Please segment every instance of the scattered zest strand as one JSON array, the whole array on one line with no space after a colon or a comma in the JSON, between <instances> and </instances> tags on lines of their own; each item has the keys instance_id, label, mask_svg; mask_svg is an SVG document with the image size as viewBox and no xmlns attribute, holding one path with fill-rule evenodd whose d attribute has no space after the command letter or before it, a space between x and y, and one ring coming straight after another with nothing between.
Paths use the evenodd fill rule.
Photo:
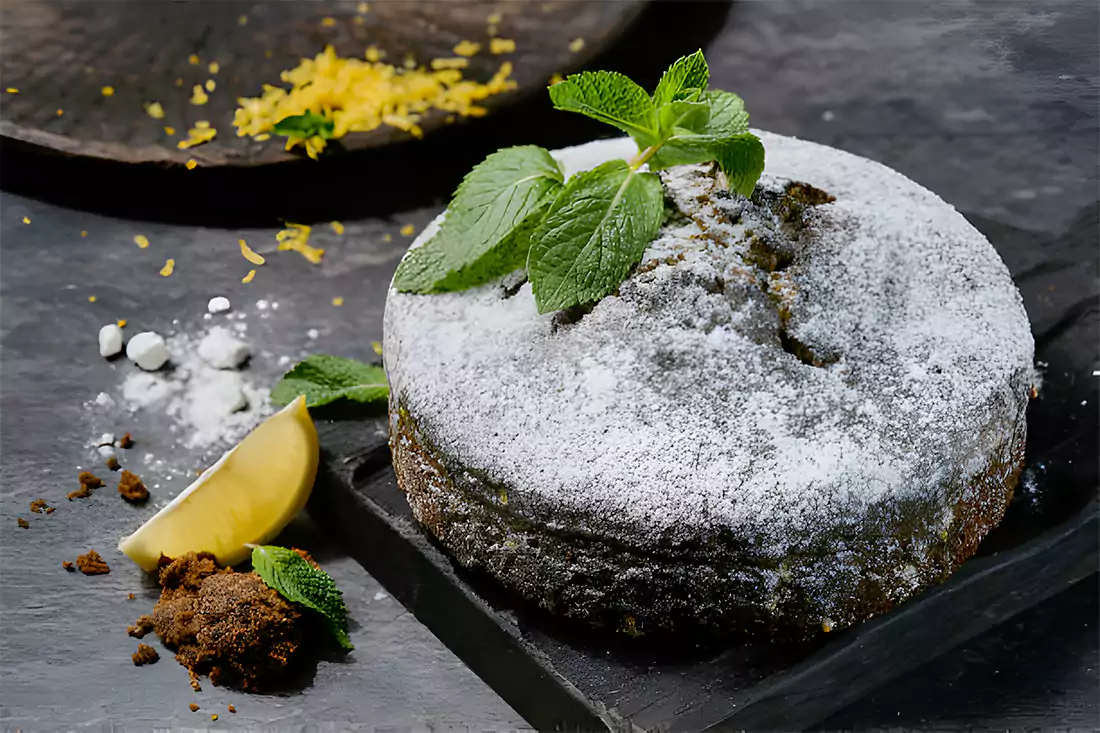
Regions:
<instances>
[{"instance_id":1,"label":"scattered zest strand","mask_svg":"<svg viewBox=\"0 0 1100 733\"><path fill-rule=\"evenodd\" d=\"M404 236L412 236L415 232L415 226L412 224L407 224L402 226L400 230L400 234Z\"/></svg>"},{"instance_id":2,"label":"scattered zest strand","mask_svg":"<svg viewBox=\"0 0 1100 733\"><path fill-rule=\"evenodd\" d=\"M345 227L341 222L337 221L330 222L330 226L334 232L338 235L343 235L345 231Z\"/></svg>"},{"instance_id":3,"label":"scattered zest strand","mask_svg":"<svg viewBox=\"0 0 1100 733\"><path fill-rule=\"evenodd\" d=\"M150 247L150 240L144 235L140 234L134 236L133 240L138 247L144 249Z\"/></svg>"},{"instance_id":4,"label":"scattered zest strand","mask_svg":"<svg viewBox=\"0 0 1100 733\"><path fill-rule=\"evenodd\" d=\"M154 119L163 119L165 115L163 107L159 102L150 102L145 104L145 110L150 117Z\"/></svg>"},{"instance_id":5,"label":"scattered zest strand","mask_svg":"<svg viewBox=\"0 0 1100 733\"><path fill-rule=\"evenodd\" d=\"M159 273L162 277L167 277L171 275L174 270L175 260L170 258L169 258L161 269Z\"/></svg>"},{"instance_id":6,"label":"scattered zest strand","mask_svg":"<svg viewBox=\"0 0 1100 733\"><path fill-rule=\"evenodd\" d=\"M332 305L336 307L342 306L344 302L344 298L341 296L337 296L332 299Z\"/></svg>"},{"instance_id":7,"label":"scattered zest strand","mask_svg":"<svg viewBox=\"0 0 1100 733\"><path fill-rule=\"evenodd\" d=\"M103 86L101 90L102 95L106 97L112 97L115 91L113 87L108 85L109 86Z\"/></svg>"},{"instance_id":8,"label":"scattered zest strand","mask_svg":"<svg viewBox=\"0 0 1100 733\"><path fill-rule=\"evenodd\" d=\"M193 85L192 95L190 101L191 104L199 106L206 104L209 98L206 92L201 85Z\"/></svg>"},{"instance_id":9,"label":"scattered zest strand","mask_svg":"<svg viewBox=\"0 0 1100 733\"><path fill-rule=\"evenodd\" d=\"M253 251L248 245L244 239L240 239L239 242L241 252L244 258L254 265L261 265L265 264L265 258L261 255Z\"/></svg>"},{"instance_id":10,"label":"scattered zest strand","mask_svg":"<svg viewBox=\"0 0 1100 733\"><path fill-rule=\"evenodd\" d=\"M186 162L185 166L187 170L192 170L196 168L198 164L194 159L190 159Z\"/></svg>"},{"instance_id":11,"label":"scattered zest strand","mask_svg":"<svg viewBox=\"0 0 1100 733\"><path fill-rule=\"evenodd\" d=\"M287 222L287 228L277 233L276 238L279 243L278 250L283 251L296 251L313 264L319 264L324 253L323 249L313 247L308 244L312 228L307 225L294 224Z\"/></svg>"},{"instance_id":12,"label":"scattered zest strand","mask_svg":"<svg viewBox=\"0 0 1100 733\"><path fill-rule=\"evenodd\" d=\"M211 127L209 121L201 120L196 122L194 127L188 131L188 139L179 141L177 145L178 149L186 149L211 141L217 134L217 130Z\"/></svg>"},{"instance_id":13,"label":"scattered zest strand","mask_svg":"<svg viewBox=\"0 0 1100 733\"><path fill-rule=\"evenodd\" d=\"M490 42L490 52L495 55L497 55L514 52L516 48L516 42L510 39L496 38L492 38Z\"/></svg>"},{"instance_id":14,"label":"scattered zest strand","mask_svg":"<svg viewBox=\"0 0 1100 733\"><path fill-rule=\"evenodd\" d=\"M256 274L256 270L252 268L248 273L241 281L243 284L247 284L251 282L254 278Z\"/></svg>"}]
</instances>

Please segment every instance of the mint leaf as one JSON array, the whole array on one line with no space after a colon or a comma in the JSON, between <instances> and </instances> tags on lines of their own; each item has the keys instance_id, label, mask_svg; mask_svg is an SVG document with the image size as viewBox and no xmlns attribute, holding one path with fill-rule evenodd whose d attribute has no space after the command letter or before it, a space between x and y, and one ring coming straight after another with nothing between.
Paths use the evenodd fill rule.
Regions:
<instances>
[{"instance_id":1,"label":"mint leaf","mask_svg":"<svg viewBox=\"0 0 1100 733\"><path fill-rule=\"evenodd\" d=\"M657 86L652 98L654 105L659 109L670 102L684 98L692 90L705 90L709 80L709 70L701 49L693 54L680 58L666 70Z\"/></svg>"},{"instance_id":2,"label":"mint leaf","mask_svg":"<svg viewBox=\"0 0 1100 733\"><path fill-rule=\"evenodd\" d=\"M625 75L608 71L595 71L571 75L564 81L549 87L549 93L555 108L580 113L619 128L634 138L640 149L655 144L658 139L658 129L656 108L649 96L643 89Z\"/></svg>"},{"instance_id":3,"label":"mint leaf","mask_svg":"<svg viewBox=\"0 0 1100 733\"><path fill-rule=\"evenodd\" d=\"M624 160L614 160L579 174L569 180L534 234L527 267L539 314L595 301L614 291L643 254L646 247L656 234L663 218L663 193L659 178L655 174L632 171Z\"/></svg>"},{"instance_id":4,"label":"mint leaf","mask_svg":"<svg viewBox=\"0 0 1100 733\"><path fill-rule=\"evenodd\" d=\"M480 284L522 267L526 260L530 234L561 188L562 174L559 166L546 150L536 146L518 146L494 152L468 173L456 191L440 229L428 242L410 251L398 267L393 286L401 292L427 293L460 290Z\"/></svg>"},{"instance_id":5,"label":"mint leaf","mask_svg":"<svg viewBox=\"0 0 1100 733\"><path fill-rule=\"evenodd\" d=\"M300 395L305 395L307 407L315 407L327 404L339 399L346 399L365 404L385 401L388 397L388 386L384 369L351 359L325 355L311 355L290 370L271 391L270 399L278 405L287 405Z\"/></svg>"},{"instance_id":6,"label":"mint leaf","mask_svg":"<svg viewBox=\"0 0 1100 733\"><path fill-rule=\"evenodd\" d=\"M274 124L273 130L276 134L290 137L305 138L319 136L325 139L331 138L334 128L334 121L308 110L304 114L283 118Z\"/></svg>"},{"instance_id":7,"label":"mint leaf","mask_svg":"<svg viewBox=\"0 0 1100 733\"><path fill-rule=\"evenodd\" d=\"M312 565L294 550L273 546L253 546L251 560L254 572L269 586L289 601L305 606L324 616L331 630L342 648L349 651L354 649L347 634L346 608L341 594L332 578L324 571Z\"/></svg>"},{"instance_id":8,"label":"mint leaf","mask_svg":"<svg viewBox=\"0 0 1100 733\"><path fill-rule=\"evenodd\" d=\"M747 197L753 193L756 184L765 167L765 150L760 140L749 132L742 135L728 139L720 149L717 158L720 168L727 177L729 184L729 188Z\"/></svg>"},{"instance_id":9,"label":"mint leaf","mask_svg":"<svg viewBox=\"0 0 1100 733\"><path fill-rule=\"evenodd\" d=\"M662 107L659 112L659 121L662 137L669 137L681 130L680 134L688 133L697 134L704 132L709 120L710 110L709 105L704 102L696 102L681 100L671 102Z\"/></svg>"},{"instance_id":10,"label":"mint leaf","mask_svg":"<svg viewBox=\"0 0 1100 733\"><path fill-rule=\"evenodd\" d=\"M699 99L709 107L708 119L701 129L689 129L685 126L675 129L655 155L648 162L650 169L656 171L678 165L706 162L716 159L728 139L748 133L748 116L741 98L735 94L719 91L710 91L703 94Z\"/></svg>"}]
</instances>

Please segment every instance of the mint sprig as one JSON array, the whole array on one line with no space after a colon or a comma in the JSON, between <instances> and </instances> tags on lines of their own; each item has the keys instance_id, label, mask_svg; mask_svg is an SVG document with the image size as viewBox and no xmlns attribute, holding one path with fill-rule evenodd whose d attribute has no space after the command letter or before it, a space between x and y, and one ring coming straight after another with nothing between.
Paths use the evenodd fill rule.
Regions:
<instances>
[{"instance_id":1,"label":"mint sprig","mask_svg":"<svg viewBox=\"0 0 1100 733\"><path fill-rule=\"evenodd\" d=\"M312 111L308 111L303 114L287 117L280 120L273 125L273 130L276 134L296 138L309 138L315 136L319 136L324 139L331 138L334 128L334 121Z\"/></svg>"},{"instance_id":2,"label":"mint sprig","mask_svg":"<svg viewBox=\"0 0 1100 733\"><path fill-rule=\"evenodd\" d=\"M320 613L326 620L328 626L342 648L349 651L354 649L347 632L346 608L341 593L332 578L324 571L310 564L296 551L276 546L253 546L251 560L254 572L269 586L289 601L299 604Z\"/></svg>"},{"instance_id":3,"label":"mint sprig","mask_svg":"<svg viewBox=\"0 0 1100 733\"><path fill-rule=\"evenodd\" d=\"M634 138L639 153L629 160L612 161L562 181L559 168L547 151L532 145L495 152L471 171L456 192L440 230L422 246L409 251L396 273L393 286L402 292L429 293L459 290L484 284L525 266L540 314L595 302L616 290L658 232L663 216L663 198L660 180L653 172L677 165L716 162L734 192L749 197L764 168L764 147L748 128L748 116L740 96L708 88L709 70L701 50L676 61L663 75L652 96L623 74L608 71L580 72L548 88L556 109L580 113L618 128Z\"/></svg>"},{"instance_id":4,"label":"mint sprig","mask_svg":"<svg viewBox=\"0 0 1100 733\"><path fill-rule=\"evenodd\" d=\"M385 402L389 393L385 370L381 367L346 358L319 354L309 356L286 373L270 392L270 399L277 404L285 406L301 395L305 395L307 407L316 407L343 399L365 404Z\"/></svg>"}]
</instances>

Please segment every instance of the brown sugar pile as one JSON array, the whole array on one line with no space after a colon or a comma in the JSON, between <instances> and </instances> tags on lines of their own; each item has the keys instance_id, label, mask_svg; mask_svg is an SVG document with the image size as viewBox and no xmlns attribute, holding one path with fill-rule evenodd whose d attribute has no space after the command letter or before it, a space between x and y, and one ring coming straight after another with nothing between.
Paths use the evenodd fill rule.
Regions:
<instances>
[{"instance_id":1,"label":"brown sugar pile","mask_svg":"<svg viewBox=\"0 0 1100 733\"><path fill-rule=\"evenodd\" d=\"M76 558L76 566L84 575L96 575L109 573L110 569L108 565L99 554L96 550L91 550L87 553Z\"/></svg>"},{"instance_id":2,"label":"brown sugar pile","mask_svg":"<svg viewBox=\"0 0 1100 733\"><path fill-rule=\"evenodd\" d=\"M66 571L71 572L75 572L75 568L72 562L68 561L63 561L62 566Z\"/></svg>"},{"instance_id":3,"label":"brown sugar pile","mask_svg":"<svg viewBox=\"0 0 1100 733\"><path fill-rule=\"evenodd\" d=\"M104 486L104 482L94 475L86 471L80 473L78 477L80 488L68 494L67 497L70 501L75 498L86 498L91 496L91 491Z\"/></svg>"},{"instance_id":4,"label":"brown sugar pile","mask_svg":"<svg viewBox=\"0 0 1100 733\"><path fill-rule=\"evenodd\" d=\"M134 624L127 627L127 631L128 635L140 639L150 632L154 630L154 623L152 615L144 615L136 620Z\"/></svg>"},{"instance_id":5,"label":"brown sugar pile","mask_svg":"<svg viewBox=\"0 0 1100 733\"><path fill-rule=\"evenodd\" d=\"M130 432L126 432L118 441L118 446L123 449L130 449L135 444L132 438Z\"/></svg>"},{"instance_id":6,"label":"brown sugar pile","mask_svg":"<svg viewBox=\"0 0 1100 733\"><path fill-rule=\"evenodd\" d=\"M140 503L145 501L149 498L149 493L142 481L137 475L127 470L123 470L120 476L120 481L118 487L119 494L127 501L133 503Z\"/></svg>"},{"instance_id":7,"label":"brown sugar pile","mask_svg":"<svg viewBox=\"0 0 1100 733\"><path fill-rule=\"evenodd\" d=\"M44 499L36 499L30 503L30 510L34 513L49 513L50 508Z\"/></svg>"},{"instance_id":8,"label":"brown sugar pile","mask_svg":"<svg viewBox=\"0 0 1100 733\"><path fill-rule=\"evenodd\" d=\"M155 663L159 658L158 652L151 646L144 644L139 644L137 651L132 656L132 660L135 666L141 666L147 664Z\"/></svg>"},{"instance_id":9,"label":"brown sugar pile","mask_svg":"<svg viewBox=\"0 0 1100 733\"><path fill-rule=\"evenodd\" d=\"M153 611L154 628L163 643L177 652L176 659L194 675L207 674L214 685L225 685L253 691L275 688L289 670L302 643L306 622L301 612L253 573L235 573L232 568L220 569L209 553L189 553L175 560L163 558L160 570L161 596Z\"/></svg>"},{"instance_id":10,"label":"brown sugar pile","mask_svg":"<svg viewBox=\"0 0 1100 733\"><path fill-rule=\"evenodd\" d=\"M18 526L23 529L30 529L30 524L26 519L22 517L18 517L17 522Z\"/></svg>"}]
</instances>

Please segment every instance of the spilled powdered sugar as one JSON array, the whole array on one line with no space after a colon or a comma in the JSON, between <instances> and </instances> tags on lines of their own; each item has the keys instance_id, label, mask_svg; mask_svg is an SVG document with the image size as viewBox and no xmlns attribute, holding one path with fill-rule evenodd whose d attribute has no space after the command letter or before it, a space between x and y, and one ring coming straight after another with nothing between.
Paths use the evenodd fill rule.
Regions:
<instances>
[{"instance_id":1,"label":"spilled powdered sugar","mask_svg":"<svg viewBox=\"0 0 1100 733\"><path fill-rule=\"evenodd\" d=\"M759 187L765 199L779 200L789 181L804 181L835 196L835 201L812 207L802 227L790 228L771 206L724 195L709 166L685 166L662 174L668 192L683 215L669 220L631 278L577 321L536 311L529 283L514 291L496 283L460 293L426 296L388 293L383 354L392 389L437 448L491 483L508 487L509 511L528 518L561 517L561 526L644 544L656 537L684 539L721 528L781 552L818 527L861 516L874 503L914 498L949 504L943 489L986 469L990 452L1012 434L1032 377L1033 342L1022 302L1002 262L984 237L938 197L882 165L826 147L759 132L767 151L767 169ZM570 172L633 153L632 141L615 139L557 152ZM754 241L788 258L784 266L761 265Z\"/></svg>"}]
</instances>

